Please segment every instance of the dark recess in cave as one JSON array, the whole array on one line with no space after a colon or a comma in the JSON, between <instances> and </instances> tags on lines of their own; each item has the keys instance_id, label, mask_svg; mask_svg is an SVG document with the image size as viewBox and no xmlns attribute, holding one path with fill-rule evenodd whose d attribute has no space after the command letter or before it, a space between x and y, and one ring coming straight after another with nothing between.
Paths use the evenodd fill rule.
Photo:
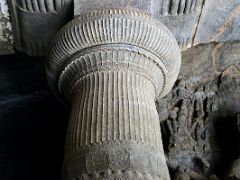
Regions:
<instances>
[{"instance_id":1,"label":"dark recess in cave","mask_svg":"<svg viewBox=\"0 0 240 180\"><path fill-rule=\"evenodd\" d=\"M226 117L219 117L217 121L214 123L216 131L216 143L220 145L221 153L219 159L219 163L216 163L215 171L218 176L219 174L219 177L223 177L227 175L227 171L231 162L238 158L240 149L239 148L239 135L236 126L236 121L237 121L236 117L228 116Z\"/></svg>"},{"instance_id":2,"label":"dark recess in cave","mask_svg":"<svg viewBox=\"0 0 240 180\"><path fill-rule=\"evenodd\" d=\"M61 103L57 101L48 88L45 78L44 63L43 59L17 55L10 55L6 56L0 56L0 142L0 180L7 180L59 180L61 176L61 169L62 163L64 142L68 116L69 116L69 112Z\"/></svg>"}]
</instances>

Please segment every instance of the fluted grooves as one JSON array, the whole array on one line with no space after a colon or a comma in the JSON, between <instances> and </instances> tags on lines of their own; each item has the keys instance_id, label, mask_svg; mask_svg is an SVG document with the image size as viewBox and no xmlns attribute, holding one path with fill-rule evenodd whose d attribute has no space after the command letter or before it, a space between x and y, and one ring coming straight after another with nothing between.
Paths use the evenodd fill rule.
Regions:
<instances>
[{"instance_id":1,"label":"fluted grooves","mask_svg":"<svg viewBox=\"0 0 240 180\"><path fill-rule=\"evenodd\" d=\"M69 148L68 152L70 153L83 146L89 145L93 143L101 143L111 141L123 141L138 142L151 145L159 149L161 140L159 125L157 114L154 101L154 89L151 83L142 77L132 73L127 73L123 71L111 71L107 72L97 72L91 76L88 76L80 82L82 88L75 92L75 101L73 107L71 121L73 121L68 134Z\"/></svg>"},{"instance_id":2,"label":"fluted grooves","mask_svg":"<svg viewBox=\"0 0 240 180\"><path fill-rule=\"evenodd\" d=\"M179 48L175 39L169 30L161 23L147 15L133 10L106 10L88 14L87 15L78 17L71 22L62 29L54 42L52 46L52 50L48 57L52 60L47 65L47 72L49 77L56 79L64 68L63 66L72 54L74 54L86 48L99 45L108 44L129 44L133 46L142 47L162 59L163 63L173 72L170 76L166 76L167 79L173 78L176 79L173 74L178 74L180 63L180 53ZM164 96L169 88L172 84L165 87L163 94Z\"/></svg>"},{"instance_id":3,"label":"fluted grooves","mask_svg":"<svg viewBox=\"0 0 240 180\"><path fill-rule=\"evenodd\" d=\"M197 8L198 2L200 0L163 0L160 9L160 15L165 16L171 16L182 15L186 15L195 12Z\"/></svg>"},{"instance_id":4,"label":"fluted grooves","mask_svg":"<svg viewBox=\"0 0 240 180\"><path fill-rule=\"evenodd\" d=\"M150 16L135 10L114 9L93 12L76 18L63 28L56 37L51 47L47 69L48 81L55 92L68 103L72 104L72 108L66 140L63 173L63 180L92 179L157 179L170 179L163 151L159 119L155 104L155 97L164 96L171 88L179 72L181 60L180 50L174 37L166 27Z\"/></svg>"},{"instance_id":5,"label":"fluted grooves","mask_svg":"<svg viewBox=\"0 0 240 180\"><path fill-rule=\"evenodd\" d=\"M29 53L32 55L44 56L45 52L47 51L47 47L48 47L47 43L41 42L35 42L27 41L29 42L25 42L28 49L29 49Z\"/></svg>"},{"instance_id":6,"label":"fluted grooves","mask_svg":"<svg viewBox=\"0 0 240 180\"><path fill-rule=\"evenodd\" d=\"M95 48L95 52L90 53L83 56L80 55L68 65L62 73L59 79L59 91L63 93L69 101L72 96L72 90L78 86L78 81L85 76L95 72L96 71L106 71L114 69L124 69L127 71L132 71L139 74L142 74L145 78L150 80L155 88L156 93L159 94L162 92L165 86L166 77L165 76L166 70L164 65L161 66L157 65L162 63L157 61L157 57L152 56L149 57L138 49L138 51L133 50L122 49L118 46L113 46L109 49L103 46L98 48L100 49Z\"/></svg>"},{"instance_id":7,"label":"fluted grooves","mask_svg":"<svg viewBox=\"0 0 240 180\"><path fill-rule=\"evenodd\" d=\"M55 13L57 12L56 1L57 0L21 0L21 8L25 11L31 12L34 13Z\"/></svg>"},{"instance_id":8,"label":"fluted grooves","mask_svg":"<svg viewBox=\"0 0 240 180\"><path fill-rule=\"evenodd\" d=\"M137 146L143 146L143 150L150 154L145 156L150 157L154 162L150 167L146 167L142 169L131 165L123 164L128 170L132 169L141 174L143 170L142 177L147 177L143 174L150 172L149 177L159 177L154 179L168 179L167 171L163 153L160 127L154 99L155 95L155 90L151 82L142 76L130 71L118 70L110 71L98 71L88 76L86 76L79 82L80 88L74 91L74 99L66 141L65 152L65 162L67 177L75 174L68 169L87 166L83 160L73 160L79 156L89 157L87 149L97 153L105 152L104 144L112 146L114 151L119 151L118 145L121 149L123 143L127 148L123 152L128 154L134 153L137 158L135 161L128 159L130 164L134 163L144 164L144 159L142 159L135 153L143 153ZM77 171L82 178L89 177L89 172L83 168ZM122 164L116 161L120 159L115 159L111 162L106 161L111 167L113 162ZM126 178L135 177L134 174L126 174ZM117 169L121 171L122 167L117 165ZM151 169L158 161L158 166ZM122 176L120 172L116 177ZM129 150L134 146L134 150ZM84 173L88 173L84 177L83 176ZM102 170L108 171L106 168ZM98 151L94 146L97 146ZM97 172L92 175L97 175ZM76 162L81 164L75 164Z\"/></svg>"},{"instance_id":9,"label":"fluted grooves","mask_svg":"<svg viewBox=\"0 0 240 180\"><path fill-rule=\"evenodd\" d=\"M189 37L185 37L177 40L179 45L181 49L186 48L191 44L191 38Z\"/></svg>"}]
</instances>

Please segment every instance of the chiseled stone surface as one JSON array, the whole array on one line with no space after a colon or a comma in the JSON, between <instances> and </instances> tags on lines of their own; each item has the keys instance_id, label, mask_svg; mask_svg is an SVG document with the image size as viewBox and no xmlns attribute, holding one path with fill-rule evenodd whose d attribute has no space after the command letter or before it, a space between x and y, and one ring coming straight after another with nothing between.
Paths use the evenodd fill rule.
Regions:
<instances>
[{"instance_id":1,"label":"chiseled stone surface","mask_svg":"<svg viewBox=\"0 0 240 180\"><path fill-rule=\"evenodd\" d=\"M192 46L200 16L204 1L202 0L142 0L115 0L111 1L107 0L74 0L74 15L77 16L89 12L96 10L99 10L113 8L124 8L128 9L135 8L150 14L161 22L170 29L176 38L182 50L184 50Z\"/></svg>"},{"instance_id":2,"label":"chiseled stone surface","mask_svg":"<svg viewBox=\"0 0 240 180\"><path fill-rule=\"evenodd\" d=\"M72 108L66 140L63 174L63 180L82 179L156 179L169 180L170 178L163 150L159 120L155 104L155 98L165 96L171 89L179 73L181 62L180 48L171 32L160 22L147 14L136 10L124 9L111 9L91 12L77 17L65 26L59 33L52 45L46 68L48 81L54 92L68 103L72 104Z\"/></svg>"},{"instance_id":3,"label":"chiseled stone surface","mask_svg":"<svg viewBox=\"0 0 240 180\"><path fill-rule=\"evenodd\" d=\"M168 92L176 78L179 63L171 66L175 56L174 51L169 52L161 46L161 37L151 32L146 34L156 35L155 41L147 48L137 41L141 31L136 31L125 37L123 42L112 34L118 35L119 31L109 33L104 27L110 28L114 25L119 26L111 22L123 23L120 21L107 21L96 27L103 28L93 33L94 23L90 23L70 29L73 24L78 25L85 21L98 19L93 11L90 16L75 21L61 31L62 35L59 41L55 40L55 48L50 56L53 60L48 64L49 78L55 92L73 105L67 137L63 172L65 179L117 178L150 179L169 178L164 157L159 123L154 101L157 93L163 96ZM239 134L235 120L240 108L240 99L239 95L240 87L239 42L228 42L239 38L239 0L220 1L216 5L216 1L185 0L187 1L139 1L118 1L120 6L127 7L136 7L141 10L146 11L162 21L174 34L183 49L202 43L213 42L206 45L200 45L187 51L183 52L183 68L173 91L166 97L159 101L159 115L162 126L164 148L167 159L167 163L173 178L180 179L207 179L210 175L217 178L214 174L222 178L228 176L238 178L239 160ZM18 1L20 8L16 10L17 23L21 23L21 27L21 39L17 41L24 44L18 47L30 55L45 55L49 40L64 23L58 19L61 23L47 19L48 15L52 16L55 11L52 0L42 5L42 1L23 1ZM37 26L30 29L27 22L41 18L42 25L46 26L53 22L58 24L52 33L43 34L48 27L41 28ZM122 28L129 33L135 25L140 27L145 21L139 24L125 20L132 28ZM46 43L43 47L30 43L39 41L38 32ZM103 18L113 18L120 10L110 11L110 15L102 13ZM116 43L112 45L102 45L98 47L91 48L102 43L100 39L106 43ZM81 1L88 4L90 9L94 7L92 1ZM34 97L41 98L43 94L34 94L25 99ZM129 44L123 47L116 44L120 42ZM102 1L98 1L97 8L101 9ZM149 62L148 67L152 72L146 71L145 66ZM164 83L170 84L164 91ZM80 27L82 34L76 34ZM125 73L128 69L135 73ZM55 7L63 7L67 4L62 4ZM3 30L2 37L7 37ZM129 98L127 104L124 97ZM132 16L139 13L133 13L128 18ZM112 2L114 7L117 1ZM211 16L217 17L215 21ZM170 43L165 46L172 47ZM137 40L132 44L131 40ZM137 131L131 131L131 127ZM97 64L100 59L101 65Z\"/></svg>"},{"instance_id":4,"label":"chiseled stone surface","mask_svg":"<svg viewBox=\"0 0 240 180\"><path fill-rule=\"evenodd\" d=\"M47 52L47 47L58 30L75 16L98 10L116 8L137 9L145 12L156 18L171 30L180 46L183 51L193 46L204 43L213 42L225 42L239 39L239 24L240 0L221 0L217 1L209 0L110 0L40 0L9 0L11 12L11 19L13 26L16 49L26 53L29 55L40 56L45 56ZM7 1L5 0L1 3L3 4Z\"/></svg>"},{"instance_id":5,"label":"chiseled stone surface","mask_svg":"<svg viewBox=\"0 0 240 180\"><path fill-rule=\"evenodd\" d=\"M196 34L196 37L194 41L194 45L203 43L214 42L223 42L236 40L240 40L240 0L220 0L216 1L212 0L205 0L205 3L203 7L201 17L198 26Z\"/></svg>"},{"instance_id":6,"label":"chiseled stone surface","mask_svg":"<svg viewBox=\"0 0 240 180\"><path fill-rule=\"evenodd\" d=\"M160 5L158 8L157 18L169 28L176 38L182 50L185 50L193 46L193 44L201 15L202 9L204 5L205 0L162 0L164 1L158 0L160 1Z\"/></svg>"},{"instance_id":7,"label":"chiseled stone surface","mask_svg":"<svg viewBox=\"0 0 240 180\"><path fill-rule=\"evenodd\" d=\"M119 8L124 9L128 9L135 8L152 14L156 14L158 10L160 5L160 1L158 0L110 0L112 1L106 0L74 0L74 16L76 16L88 13L95 10L114 9Z\"/></svg>"},{"instance_id":8,"label":"chiseled stone surface","mask_svg":"<svg viewBox=\"0 0 240 180\"><path fill-rule=\"evenodd\" d=\"M182 50L185 50L198 44L212 42L224 42L228 41L239 40L240 28L239 18L240 16L240 0L221 0L217 1L211 0L140 0L117 0L113 1L103 0L75 0L74 5L74 12L75 16L85 13L94 9L117 8L136 8L152 15L168 27L175 36Z\"/></svg>"},{"instance_id":9,"label":"chiseled stone surface","mask_svg":"<svg viewBox=\"0 0 240 180\"><path fill-rule=\"evenodd\" d=\"M18 51L24 52L31 56L45 56L48 51L48 47L51 41L59 30L63 26L72 19L73 9L72 0L8 0L11 11L11 20L13 25L15 46Z\"/></svg>"}]
</instances>

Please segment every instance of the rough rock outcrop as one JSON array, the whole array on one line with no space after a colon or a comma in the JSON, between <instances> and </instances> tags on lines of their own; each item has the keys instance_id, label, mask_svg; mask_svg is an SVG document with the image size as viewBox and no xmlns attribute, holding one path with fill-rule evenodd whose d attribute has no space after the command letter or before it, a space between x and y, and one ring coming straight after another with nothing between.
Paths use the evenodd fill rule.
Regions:
<instances>
[{"instance_id":1,"label":"rough rock outcrop","mask_svg":"<svg viewBox=\"0 0 240 180\"><path fill-rule=\"evenodd\" d=\"M217 174L222 178L227 176L229 168L234 172L234 167L237 168L236 163L239 156L239 135L237 132L237 126L235 122L235 116L240 108L240 95L239 97L240 85L239 42L231 42L233 43L201 45L183 53L183 66L179 80L172 92L165 98L159 101L159 115L162 126L164 149L168 159L168 165L172 173L184 173L193 179L206 178L212 174ZM194 67L191 63L195 64Z\"/></svg>"}]
</instances>

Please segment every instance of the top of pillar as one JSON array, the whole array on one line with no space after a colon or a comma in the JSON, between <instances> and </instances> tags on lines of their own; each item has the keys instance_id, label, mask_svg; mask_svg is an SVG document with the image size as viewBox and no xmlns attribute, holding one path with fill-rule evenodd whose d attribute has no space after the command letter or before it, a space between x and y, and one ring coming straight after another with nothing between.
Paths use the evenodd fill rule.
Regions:
<instances>
[{"instance_id":1,"label":"top of pillar","mask_svg":"<svg viewBox=\"0 0 240 180\"><path fill-rule=\"evenodd\" d=\"M171 89L177 78L180 69L181 61L181 56L180 49L173 35L162 23L145 13L131 9L113 9L107 10L94 11L81 16L79 16L65 26L58 34L53 42L48 58L47 66L47 72L49 83L55 93L59 94L61 88L59 86L59 79L61 75L67 67L70 64L75 60L74 55L78 54L87 49L92 49L93 53L95 47L101 45L109 45L116 44L121 45L122 48L127 45L126 49L131 50L130 46L140 48L146 51L151 55L156 57L155 60L158 66L164 69L165 82L162 90L158 95L161 97L165 96Z\"/></svg>"}]
</instances>

